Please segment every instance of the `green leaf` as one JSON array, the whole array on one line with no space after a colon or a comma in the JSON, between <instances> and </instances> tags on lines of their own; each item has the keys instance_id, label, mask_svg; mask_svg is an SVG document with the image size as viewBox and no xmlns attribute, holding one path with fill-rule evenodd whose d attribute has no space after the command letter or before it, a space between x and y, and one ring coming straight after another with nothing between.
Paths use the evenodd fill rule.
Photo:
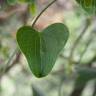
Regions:
<instances>
[{"instance_id":1,"label":"green leaf","mask_svg":"<svg viewBox=\"0 0 96 96\"><path fill-rule=\"evenodd\" d=\"M60 23L56 23L54 24L53 24L48 27L41 32L36 31L36 30L29 26L25 26L19 29L17 33L17 41L19 46L21 50L24 54L27 59L29 66L34 75L38 77L43 77L47 75L48 75L48 73L52 70L53 66L54 65L59 53L60 53L60 51L64 48L65 44L67 41L69 34L67 27L64 24Z\"/></svg>"},{"instance_id":2,"label":"green leaf","mask_svg":"<svg viewBox=\"0 0 96 96\"><path fill-rule=\"evenodd\" d=\"M87 13L92 14L90 15L96 14L96 0L76 0L82 7Z\"/></svg>"}]
</instances>

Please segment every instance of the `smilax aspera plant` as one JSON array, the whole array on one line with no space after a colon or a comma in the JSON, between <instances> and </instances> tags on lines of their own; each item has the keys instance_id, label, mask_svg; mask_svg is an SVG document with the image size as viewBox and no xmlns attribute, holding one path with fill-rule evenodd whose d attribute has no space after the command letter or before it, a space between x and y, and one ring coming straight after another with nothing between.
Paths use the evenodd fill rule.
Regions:
<instances>
[{"instance_id":1,"label":"smilax aspera plant","mask_svg":"<svg viewBox=\"0 0 96 96\"><path fill-rule=\"evenodd\" d=\"M50 7L51 5L57 1L58 0L53 0L45 9L41 11L41 13L37 16L32 25L33 26L24 26L20 28L17 32L16 37L18 45L22 53L23 53L27 60L30 68L32 72L35 76L39 78L42 77L43 77L49 74L49 73L52 69L60 52L64 47L67 41L69 36L69 32L67 27L63 24L61 23L57 23L50 25L46 28L41 31L43 32L38 32L35 28L34 30L34 26L37 21L46 9ZM80 4L84 10L85 10L89 13L94 12L96 8L95 7L96 3L94 6L95 0L76 0L78 4Z\"/></svg>"},{"instance_id":2,"label":"smilax aspera plant","mask_svg":"<svg viewBox=\"0 0 96 96\"><path fill-rule=\"evenodd\" d=\"M38 32L38 31L34 29L34 26L36 22L45 10L57 0L55 0L51 2L37 17L33 23L32 26L24 26L20 28L17 32L16 38L20 49L25 56L28 62L30 68L32 72L35 76L41 78L39 77L43 77L47 75L48 75L48 74L52 69L58 56L58 55L65 45L67 41L69 34L68 28L63 24L61 23L57 23L53 24L42 30L42 32Z\"/></svg>"}]
</instances>

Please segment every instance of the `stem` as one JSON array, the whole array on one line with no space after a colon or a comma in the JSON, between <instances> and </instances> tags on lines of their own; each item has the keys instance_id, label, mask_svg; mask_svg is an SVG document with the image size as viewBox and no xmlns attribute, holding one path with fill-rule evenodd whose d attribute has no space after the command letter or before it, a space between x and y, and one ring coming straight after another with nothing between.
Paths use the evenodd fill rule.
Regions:
<instances>
[{"instance_id":1,"label":"stem","mask_svg":"<svg viewBox=\"0 0 96 96\"><path fill-rule=\"evenodd\" d=\"M91 23L90 18L87 18L85 24L85 26L81 33L76 40L73 45L70 53L69 60L69 65L73 65L73 58L74 52L76 48L80 41L87 31L86 31L90 25Z\"/></svg>"},{"instance_id":2,"label":"stem","mask_svg":"<svg viewBox=\"0 0 96 96\"><path fill-rule=\"evenodd\" d=\"M6 65L9 65L12 59L15 55L17 52L17 48L16 48L13 53L10 57Z\"/></svg>"},{"instance_id":3,"label":"stem","mask_svg":"<svg viewBox=\"0 0 96 96\"><path fill-rule=\"evenodd\" d=\"M45 11L47 9L55 2L58 0L54 0L46 6L39 14L34 21L32 25L33 28L39 18Z\"/></svg>"},{"instance_id":4,"label":"stem","mask_svg":"<svg viewBox=\"0 0 96 96\"><path fill-rule=\"evenodd\" d=\"M92 40L95 38L90 38L86 44L86 47L81 54L78 62L79 65L84 55L88 49L90 45L92 42ZM91 36L91 35L90 34L90 36Z\"/></svg>"},{"instance_id":5,"label":"stem","mask_svg":"<svg viewBox=\"0 0 96 96\"><path fill-rule=\"evenodd\" d=\"M4 67L2 73L1 71L0 77L1 79L1 77L5 72L6 69L10 63L17 52L17 47L12 54L9 58L9 59L5 65L7 67Z\"/></svg>"}]
</instances>

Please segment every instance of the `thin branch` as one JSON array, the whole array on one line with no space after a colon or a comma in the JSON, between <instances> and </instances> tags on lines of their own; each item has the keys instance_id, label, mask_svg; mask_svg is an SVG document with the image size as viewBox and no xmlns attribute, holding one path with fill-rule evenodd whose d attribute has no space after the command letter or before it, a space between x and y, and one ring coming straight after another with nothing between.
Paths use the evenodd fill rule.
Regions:
<instances>
[{"instance_id":1,"label":"thin branch","mask_svg":"<svg viewBox=\"0 0 96 96\"><path fill-rule=\"evenodd\" d=\"M54 3L58 0L54 0L46 6L40 13L36 18L33 23L32 26L33 28L34 26L35 25L37 21L40 17L46 10L47 9Z\"/></svg>"},{"instance_id":2,"label":"thin branch","mask_svg":"<svg viewBox=\"0 0 96 96\"><path fill-rule=\"evenodd\" d=\"M90 20L90 18L87 18L85 24L85 26L81 33L75 41L72 47L69 58L69 64L72 65L73 64L72 60L73 62L73 58L74 52L78 44L84 35L87 31L86 31L91 23Z\"/></svg>"},{"instance_id":3,"label":"thin branch","mask_svg":"<svg viewBox=\"0 0 96 96\"><path fill-rule=\"evenodd\" d=\"M2 72L0 74L0 78L5 72L5 71L9 65L16 54L17 53L17 49L15 49L11 56L9 58L6 64L5 63L5 67L4 67Z\"/></svg>"},{"instance_id":4,"label":"thin branch","mask_svg":"<svg viewBox=\"0 0 96 96\"><path fill-rule=\"evenodd\" d=\"M22 54L20 52L14 51L14 54L12 54L12 56L11 56L12 57L10 62L10 59L8 60L7 65L4 69L0 75L0 81L2 77L6 73L10 71L11 68L13 68L13 66L15 66L15 64L17 64L19 62L20 56ZM12 58L16 55L16 58L12 61ZM12 64L10 64L11 62L12 61ZM17 53L17 54L16 53ZM13 57L12 56L13 56ZM9 64L10 64L10 65ZM9 65L9 66L8 65Z\"/></svg>"},{"instance_id":5,"label":"thin branch","mask_svg":"<svg viewBox=\"0 0 96 96\"><path fill-rule=\"evenodd\" d=\"M2 79L2 77L5 73L9 72L10 69L13 68L13 66L15 66L19 62L20 56L21 53L19 52L16 54L16 58L13 60L12 64L10 66L6 67L6 69L4 69L4 72L2 74L0 74L0 88L1 88L1 79ZM1 91L1 89L0 90ZM2 94L0 93L0 94ZM9 64L9 63L8 63ZM0 96L1 96L1 95Z\"/></svg>"},{"instance_id":6,"label":"thin branch","mask_svg":"<svg viewBox=\"0 0 96 96\"><path fill-rule=\"evenodd\" d=\"M9 58L8 62L6 63L6 67L9 65L12 59L16 54L18 50L16 49L18 48L16 48L13 53ZM5 69L6 69L6 68L5 67Z\"/></svg>"},{"instance_id":7,"label":"thin branch","mask_svg":"<svg viewBox=\"0 0 96 96\"><path fill-rule=\"evenodd\" d=\"M81 54L79 59L78 63L79 65L84 55L87 51L92 42L93 39L95 39L91 37L86 44L86 47Z\"/></svg>"},{"instance_id":8,"label":"thin branch","mask_svg":"<svg viewBox=\"0 0 96 96\"><path fill-rule=\"evenodd\" d=\"M93 58L88 62L84 64L80 64L84 66L85 64L87 68L88 67L92 66L93 63L96 62L96 53ZM62 68L56 71L51 73L51 75L56 75L63 74L64 76L64 68ZM77 62L76 62L77 64L79 63Z\"/></svg>"},{"instance_id":9,"label":"thin branch","mask_svg":"<svg viewBox=\"0 0 96 96\"><path fill-rule=\"evenodd\" d=\"M9 72L10 69L18 63L20 58L21 52L17 52L15 60L13 61L11 65L6 68L5 73Z\"/></svg>"},{"instance_id":10,"label":"thin branch","mask_svg":"<svg viewBox=\"0 0 96 96\"><path fill-rule=\"evenodd\" d=\"M86 85L86 83L89 81L87 81L80 85L82 86L80 86L76 83L78 83L78 80L76 80L74 89L71 94L70 96L81 96L82 92L84 89ZM89 64L85 64L88 66L86 67L90 67L88 68L92 67L92 63L96 62L96 54L90 62L87 63ZM96 95L95 91L96 91L95 89L93 95L94 96L95 93ZM77 77L77 79L78 79L78 78Z\"/></svg>"}]
</instances>

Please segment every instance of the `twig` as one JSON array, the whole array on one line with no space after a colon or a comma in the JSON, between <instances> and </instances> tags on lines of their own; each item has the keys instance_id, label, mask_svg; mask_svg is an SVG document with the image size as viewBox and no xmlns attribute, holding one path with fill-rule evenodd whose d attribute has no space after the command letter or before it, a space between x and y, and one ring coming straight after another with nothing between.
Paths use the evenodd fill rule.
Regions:
<instances>
[{"instance_id":1,"label":"twig","mask_svg":"<svg viewBox=\"0 0 96 96\"><path fill-rule=\"evenodd\" d=\"M9 72L10 69L14 66L16 66L14 65L18 63L20 58L21 52L17 52L15 60L13 61L11 65L6 68L5 73Z\"/></svg>"},{"instance_id":2,"label":"twig","mask_svg":"<svg viewBox=\"0 0 96 96\"><path fill-rule=\"evenodd\" d=\"M47 9L55 2L58 0L54 0L46 6L40 13L36 18L33 23L32 26L33 28L39 18L45 11Z\"/></svg>"},{"instance_id":3,"label":"twig","mask_svg":"<svg viewBox=\"0 0 96 96\"><path fill-rule=\"evenodd\" d=\"M79 65L84 55L92 42L93 39L95 39L91 37L86 44L86 47L81 54L79 59L78 63Z\"/></svg>"},{"instance_id":4,"label":"twig","mask_svg":"<svg viewBox=\"0 0 96 96\"><path fill-rule=\"evenodd\" d=\"M72 60L73 62L73 58L74 52L79 42L87 31L86 31L91 23L90 22L90 18L87 18L85 24L85 26L81 33L75 41L72 47L69 58L69 64L72 65L73 64Z\"/></svg>"},{"instance_id":5,"label":"twig","mask_svg":"<svg viewBox=\"0 0 96 96\"><path fill-rule=\"evenodd\" d=\"M0 74L0 78L5 72L5 71L14 57L16 55L17 51L17 49L15 49L15 50L9 58L9 59L5 65L6 67L5 66L3 70Z\"/></svg>"},{"instance_id":6,"label":"twig","mask_svg":"<svg viewBox=\"0 0 96 96\"><path fill-rule=\"evenodd\" d=\"M92 64L93 63L96 61L96 53L93 58L88 62L84 64L83 63L80 65L84 65L82 66L87 65L87 67L90 67ZM56 71L51 73L51 75L56 75L63 74L64 77L64 68L62 68ZM77 64L79 63L77 62L76 62Z\"/></svg>"},{"instance_id":7,"label":"twig","mask_svg":"<svg viewBox=\"0 0 96 96\"><path fill-rule=\"evenodd\" d=\"M21 53L19 51L16 55L17 56L16 57L13 61L11 65L7 67L3 69L5 70L2 72L4 73L0 74L0 91L2 90L1 87L1 81L2 77L5 73L9 72L10 69L14 67L12 66L16 66L14 65L18 63L16 62L19 62L20 56ZM15 56L15 54L14 55L12 58ZM8 63L10 61L9 59ZM15 52L17 51L13 52L15 53ZM9 63L7 64L9 65ZM1 92L0 93L1 94ZM0 96L1 96L1 95L0 95Z\"/></svg>"},{"instance_id":8,"label":"twig","mask_svg":"<svg viewBox=\"0 0 96 96\"><path fill-rule=\"evenodd\" d=\"M86 86L86 83L89 81L87 80L84 82L83 80L83 84L78 84L78 79L77 77L75 84L74 90L72 92L70 96L81 96L82 92ZM91 68L89 67L93 64L92 63L96 61L96 54L93 59L87 64L86 63L87 67L88 67ZM96 91L96 90L95 89L95 91ZM95 93L95 92L94 91L94 93ZM93 96L94 96L94 95L93 94Z\"/></svg>"}]
</instances>

